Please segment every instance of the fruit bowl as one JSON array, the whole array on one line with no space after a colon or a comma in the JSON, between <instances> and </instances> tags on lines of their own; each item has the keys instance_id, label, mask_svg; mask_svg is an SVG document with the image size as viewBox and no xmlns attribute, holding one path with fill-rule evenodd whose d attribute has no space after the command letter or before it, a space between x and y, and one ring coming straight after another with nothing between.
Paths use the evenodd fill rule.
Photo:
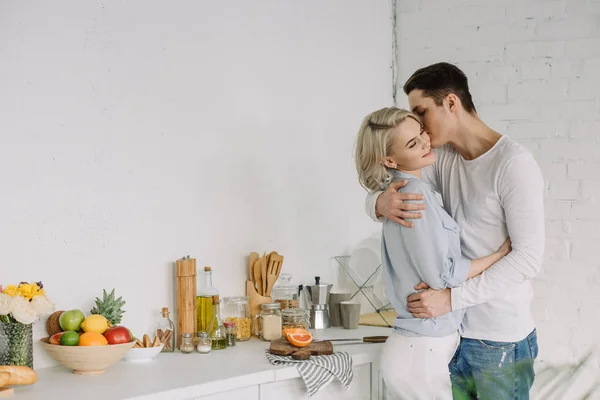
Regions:
<instances>
[{"instance_id":1,"label":"fruit bowl","mask_svg":"<svg viewBox=\"0 0 600 400\"><path fill-rule=\"evenodd\" d=\"M164 344L160 344L159 346L146 348L133 348L128 351L125 355L124 360L128 362L145 362L150 361L156 357L160 353L164 346Z\"/></svg>"},{"instance_id":2,"label":"fruit bowl","mask_svg":"<svg viewBox=\"0 0 600 400\"><path fill-rule=\"evenodd\" d=\"M71 369L74 374L89 375L103 373L105 369L116 363L123 358L126 353L133 347L136 341L121 344L98 346L67 346L48 344L49 337L39 339L42 346L48 354L62 365Z\"/></svg>"}]
</instances>

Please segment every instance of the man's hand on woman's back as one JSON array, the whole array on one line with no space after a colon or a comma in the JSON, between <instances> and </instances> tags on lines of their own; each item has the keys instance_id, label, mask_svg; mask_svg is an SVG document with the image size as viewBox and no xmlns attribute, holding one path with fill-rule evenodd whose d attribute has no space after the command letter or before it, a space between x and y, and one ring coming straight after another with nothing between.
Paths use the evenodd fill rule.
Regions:
<instances>
[{"instance_id":1,"label":"man's hand on woman's back","mask_svg":"<svg viewBox=\"0 0 600 400\"><path fill-rule=\"evenodd\" d=\"M416 219L421 218L421 213L414 211L424 210L426 205L419 203L413 201L423 200L423 195L417 194L397 192L399 189L407 185L406 179L401 181L392 182L388 188L377 198L376 205L376 211L377 217L383 216L387 219L394 221L403 226L408 227L413 227L412 223L405 220L412 219Z\"/></svg>"}]
</instances>

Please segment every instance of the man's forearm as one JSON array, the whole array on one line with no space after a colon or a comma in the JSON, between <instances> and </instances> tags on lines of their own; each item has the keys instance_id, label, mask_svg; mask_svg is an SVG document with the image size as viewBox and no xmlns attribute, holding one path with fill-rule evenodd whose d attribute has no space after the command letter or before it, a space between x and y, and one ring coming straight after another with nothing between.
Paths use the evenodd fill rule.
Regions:
<instances>
[{"instance_id":1,"label":"man's forearm","mask_svg":"<svg viewBox=\"0 0 600 400\"><path fill-rule=\"evenodd\" d=\"M365 210L367 214L373 221L378 222L382 222L383 216L377 213L376 208L377 210L377 202L380 195L383 191L372 192L367 194L365 201Z\"/></svg>"},{"instance_id":2,"label":"man's forearm","mask_svg":"<svg viewBox=\"0 0 600 400\"><path fill-rule=\"evenodd\" d=\"M502 296L509 292L516 286L534 277L536 274L522 273L523 269L531 272L536 271L541 271L541 261L528 262L524 256L515 251L513 251L486 270L479 275L466 281L459 287L452 289L452 310L460 309L470 307L487 302L496 297ZM520 263L527 262L528 266L524 268Z\"/></svg>"}]
</instances>

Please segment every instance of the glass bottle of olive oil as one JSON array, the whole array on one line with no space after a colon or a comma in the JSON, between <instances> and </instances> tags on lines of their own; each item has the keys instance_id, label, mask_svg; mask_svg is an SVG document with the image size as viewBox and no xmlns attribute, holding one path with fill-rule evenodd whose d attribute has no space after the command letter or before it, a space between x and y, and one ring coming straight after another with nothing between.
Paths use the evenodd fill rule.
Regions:
<instances>
[{"instance_id":1,"label":"glass bottle of olive oil","mask_svg":"<svg viewBox=\"0 0 600 400\"><path fill-rule=\"evenodd\" d=\"M196 316L197 332L209 332L208 326L211 320L213 313L213 296L218 296L218 290L212 286L212 270L210 266L205 266L203 274L198 274L197 290L196 297Z\"/></svg>"},{"instance_id":2,"label":"glass bottle of olive oil","mask_svg":"<svg viewBox=\"0 0 600 400\"><path fill-rule=\"evenodd\" d=\"M220 305L219 296L213 296L212 316L208 326L209 332L209 337L211 340L211 349L216 350L225 349L227 346L226 329L222 320L220 316Z\"/></svg>"}]
</instances>

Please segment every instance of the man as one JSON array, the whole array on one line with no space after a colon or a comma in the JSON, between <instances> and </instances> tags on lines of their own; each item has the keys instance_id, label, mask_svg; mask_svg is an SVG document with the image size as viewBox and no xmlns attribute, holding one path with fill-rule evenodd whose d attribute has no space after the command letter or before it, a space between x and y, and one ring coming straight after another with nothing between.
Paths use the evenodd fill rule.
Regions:
<instances>
[{"instance_id":1,"label":"man","mask_svg":"<svg viewBox=\"0 0 600 400\"><path fill-rule=\"evenodd\" d=\"M494 253L508 236L512 242L512 251L482 274L464 282L460 287L442 290L432 290L423 282L414 289L428 289L408 297L408 309L415 318L431 318L466 307L466 314L461 330L461 342L450 364L454 398L502 399L527 399L534 379L533 363L537 355L537 336L531 311L532 291L531 281L541 270L545 238L543 202L543 180L539 167L530 153L511 139L496 132L481 121L474 106L465 74L457 67L447 63L439 63L417 70L404 85L411 110L421 118L437 154L437 163L423 171L423 178L442 194L445 210L459 223L463 255L471 260ZM368 194L366 201L367 212L374 220L391 219L405 226L412 225L407 219L419 218L424 207L413 202L417 195L397 192L403 182L390 186L386 191Z\"/></svg>"}]
</instances>

